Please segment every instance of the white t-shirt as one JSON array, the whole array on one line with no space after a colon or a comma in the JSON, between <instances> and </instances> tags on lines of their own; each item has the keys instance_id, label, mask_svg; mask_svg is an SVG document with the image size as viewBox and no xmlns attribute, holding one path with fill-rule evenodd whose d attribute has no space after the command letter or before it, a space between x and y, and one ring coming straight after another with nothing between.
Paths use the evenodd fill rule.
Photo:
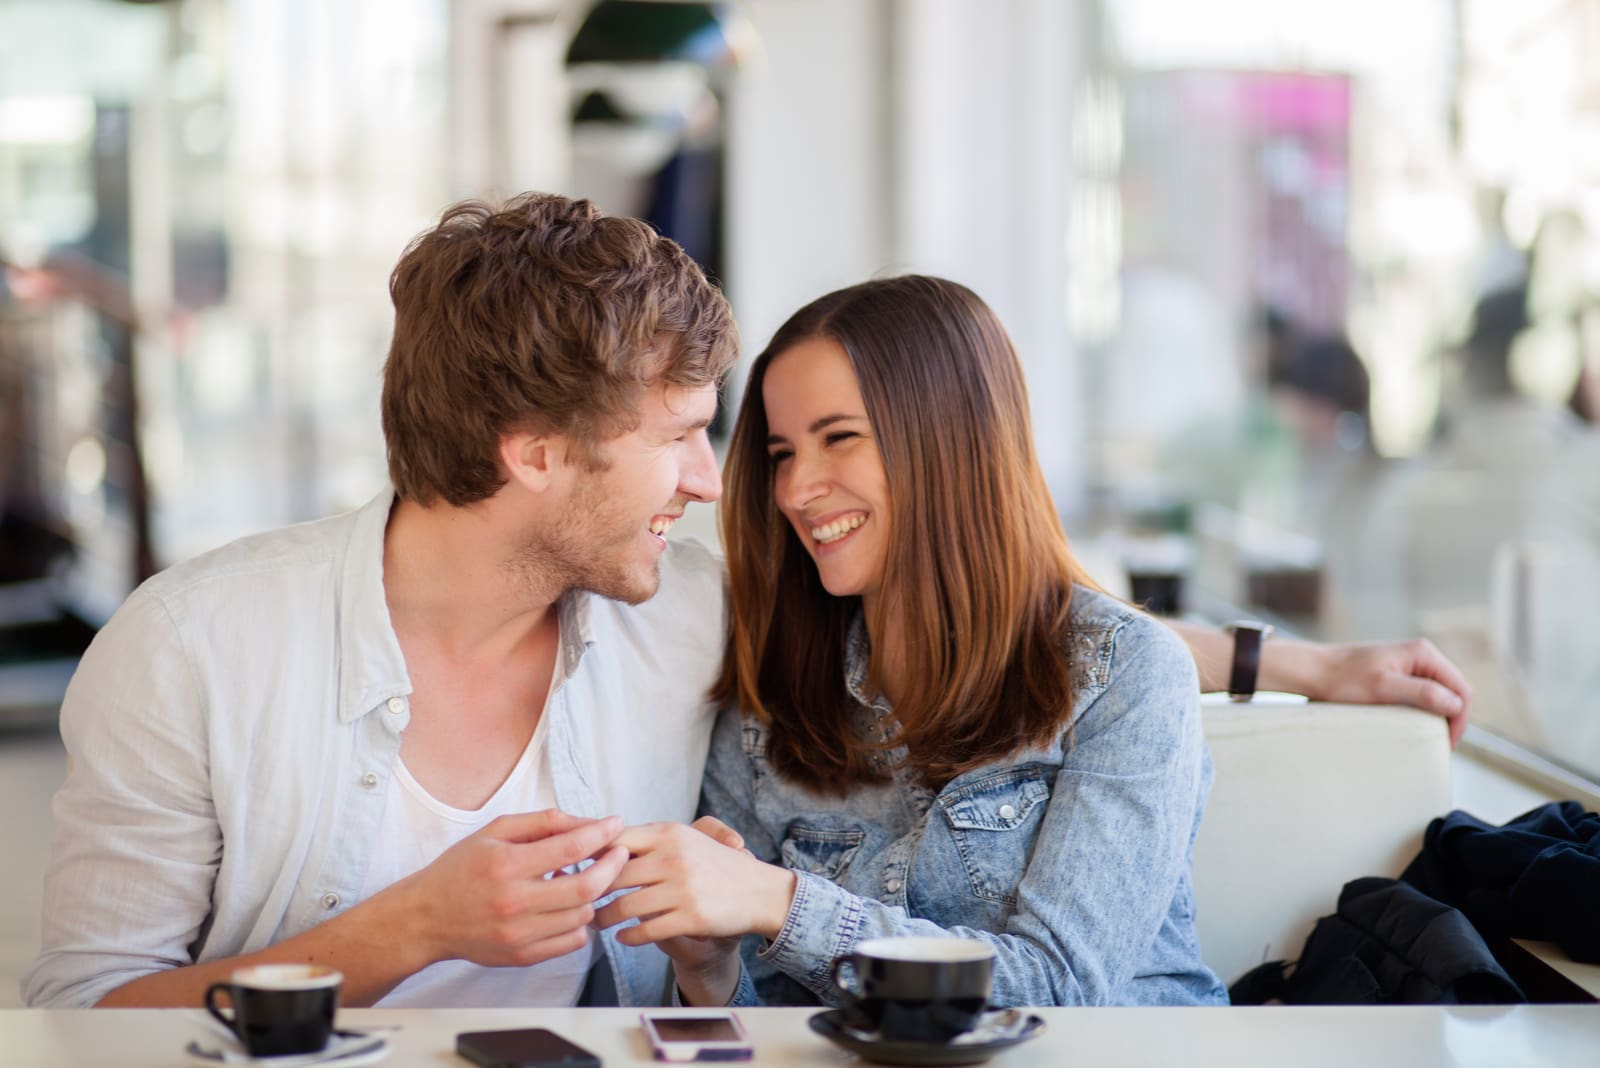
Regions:
<instances>
[{"instance_id":1,"label":"white t-shirt","mask_svg":"<svg viewBox=\"0 0 1600 1068\"><path fill-rule=\"evenodd\" d=\"M500 816L556 807L546 736L549 717L543 714L525 751L500 788L480 809L468 811L448 806L430 795L412 776L402 760L397 760L371 862L363 883L363 899L434 862L444 851ZM529 967L488 967L461 960L440 961L410 976L374 1004L379 1008L445 1006L461 1007L567 1007L576 1004L594 954L593 936L582 949ZM552 678L551 693L559 687L560 677Z\"/></svg>"}]
</instances>

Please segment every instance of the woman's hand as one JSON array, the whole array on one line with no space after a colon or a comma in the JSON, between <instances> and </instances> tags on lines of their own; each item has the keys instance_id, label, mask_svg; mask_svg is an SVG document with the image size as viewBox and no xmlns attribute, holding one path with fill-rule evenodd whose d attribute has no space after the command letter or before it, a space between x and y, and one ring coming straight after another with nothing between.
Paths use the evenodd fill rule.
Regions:
<instances>
[{"instance_id":1,"label":"woman's hand","mask_svg":"<svg viewBox=\"0 0 1600 1068\"><path fill-rule=\"evenodd\" d=\"M703 817L692 826L663 822L625 829L615 842L632 854L606 893L636 887L596 912L595 927L608 928L635 918L639 923L616 932L617 941L627 945L658 944L673 960L684 1001L700 1004L726 1002L739 978L738 941L749 932L775 937L788 917L796 876L784 868L759 861L742 848L742 838L713 817Z\"/></svg>"},{"instance_id":2,"label":"woman's hand","mask_svg":"<svg viewBox=\"0 0 1600 1068\"><path fill-rule=\"evenodd\" d=\"M1466 728L1472 689L1460 671L1428 640L1419 638L1406 641L1328 644L1295 641L1271 642L1264 646L1261 689L1280 689L1302 693L1315 700L1347 703L1408 705L1439 715L1448 721L1451 745L1456 746Z\"/></svg>"},{"instance_id":3,"label":"woman's hand","mask_svg":"<svg viewBox=\"0 0 1600 1068\"><path fill-rule=\"evenodd\" d=\"M1301 694L1315 701L1361 704L1395 704L1412 706L1447 719L1451 745L1457 744L1466 728L1472 689L1462 674L1428 639L1330 644L1280 638L1263 643L1257 689ZM1202 692L1221 690L1228 686L1233 649L1233 637L1216 627L1170 619L1166 622L1186 642L1197 665Z\"/></svg>"}]
</instances>

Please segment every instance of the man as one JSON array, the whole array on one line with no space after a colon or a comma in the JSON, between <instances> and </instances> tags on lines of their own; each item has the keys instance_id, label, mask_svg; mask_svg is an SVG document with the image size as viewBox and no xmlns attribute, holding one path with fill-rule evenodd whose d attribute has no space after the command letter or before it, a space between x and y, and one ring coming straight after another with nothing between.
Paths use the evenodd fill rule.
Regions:
<instances>
[{"instance_id":1,"label":"man","mask_svg":"<svg viewBox=\"0 0 1600 1068\"><path fill-rule=\"evenodd\" d=\"M453 208L403 254L390 283L397 319L383 384L383 418L393 486L359 512L246 539L164 572L134 592L84 657L61 712L72 768L57 800L42 953L23 981L30 1005L198 1005L207 986L250 962L319 961L342 970L346 1005L573 1005L589 972L611 980L622 1005L654 1004L670 997L665 955L591 934L588 923L627 855L614 844L624 826L693 818L712 717L705 700L723 648L722 565L699 545L667 545L665 534L689 502L716 500L721 484L705 431L737 343L727 304L677 246L635 221L602 217L589 203L527 194L497 210L471 202ZM1425 676L1437 655L1426 646L1332 647L1270 642L1261 664L1263 686L1346 687L1342 699L1392 699L1382 680ZM1199 627L1186 633L1212 686L1227 682L1227 636Z\"/></svg>"},{"instance_id":2,"label":"man","mask_svg":"<svg viewBox=\"0 0 1600 1068\"><path fill-rule=\"evenodd\" d=\"M688 502L715 500L721 483L706 431L738 342L727 303L676 245L634 220L602 217L589 203L529 194L501 208L460 204L406 251L390 280L397 320L381 400L393 487L357 513L247 539L165 572L135 592L86 653L61 713L72 768L57 801L42 954L23 982L30 1004L198 1005L206 987L245 963L316 959L344 971L346 1004L573 1004L594 954L606 953L623 1004L659 1002L665 989L663 957L592 937L586 923L626 854L609 846L625 824L692 817L711 719L705 698L722 651L721 565L698 545L667 546L666 533ZM548 879L591 857L587 871Z\"/></svg>"}]
</instances>

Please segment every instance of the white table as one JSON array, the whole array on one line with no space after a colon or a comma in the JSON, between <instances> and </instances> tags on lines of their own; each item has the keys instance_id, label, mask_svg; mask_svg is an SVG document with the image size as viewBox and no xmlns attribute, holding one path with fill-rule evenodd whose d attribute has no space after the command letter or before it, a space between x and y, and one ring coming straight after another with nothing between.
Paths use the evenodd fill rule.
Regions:
<instances>
[{"instance_id":1,"label":"white table","mask_svg":"<svg viewBox=\"0 0 1600 1068\"><path fill-rule=\"evenodd\" d=\"M1260 1008L1188 1009L1044 1009L1049 1032L1029 1043L1001 1053L989 1062L995 1068L1061 1068L1150 1065L1285 1068L1478 1065L1496 1068L1600 1066L1600 1006L1546 1005L1506 1007ZM171 1068L185 1063L181 1047L213 1026L200 1010L0 1010L0 1066L7 1068ZM497 1010L344 1010L338 1021L343 1027L399 1027L389 1035L393 1050L383 1066L466 1068L453 1052L456 1032L533 1026L550 1028L597 1053L607 1067L654 1065L632 1009ZM839 1068L863 1063L815 1035L805 1026L812 1009L755 1009L740 1013L754 1039L755 1064L801 1068Z\"/></svg>"}]
</instances>

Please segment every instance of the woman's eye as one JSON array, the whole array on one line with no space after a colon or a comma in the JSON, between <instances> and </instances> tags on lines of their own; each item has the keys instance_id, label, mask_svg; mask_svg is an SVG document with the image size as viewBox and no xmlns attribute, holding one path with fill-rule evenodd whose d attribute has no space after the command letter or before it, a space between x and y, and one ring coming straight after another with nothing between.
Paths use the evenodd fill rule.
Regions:
<instances>
[{"instance_id":1,"label":"woman's eye","mask_svg":"<svg viewBox=\"0 0 1600 1068\"><path fill-rule=\"evenodd\" d=\"M856 432L850 431L839 431L827 434L824 439L827 444L837 444L843 441L857 437Z\"/></svg>"},{"instance_id":2,"label":"woman's eye","mask_svg":"<svg viewBox=\"0 0 1600 1068\"><path fill-rule=\"evenodd\" d=\"M780 463L791 458L793 454L790 450L780 450L769 453L769 461L775 464Z\"/></svg>"}]
</instances>

